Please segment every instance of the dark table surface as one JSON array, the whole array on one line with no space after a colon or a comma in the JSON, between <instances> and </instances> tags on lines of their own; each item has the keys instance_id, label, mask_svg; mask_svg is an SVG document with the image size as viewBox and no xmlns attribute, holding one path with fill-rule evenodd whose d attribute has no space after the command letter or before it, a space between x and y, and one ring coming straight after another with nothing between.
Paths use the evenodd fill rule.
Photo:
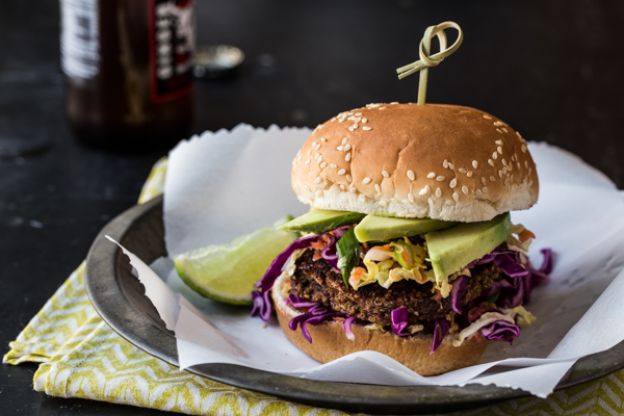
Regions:
<instances>
[{"instance_id":1,"label":"dark table surface","mask_svg":"<svg viewBox=\"0 0 624 416\"><path fill-rule=\"evenodd\" d=\"M458 21L465 30L465 42L460 51L431 72L428 101L461 104L484 109L504 119L530 139L546 141L572 151L607 174L620 188L624 186L624 142L621 131L624 120L624 62L620 31L624 21L624 1L563 0L534 2L464 1L353 1L203 0L197 3L199 44L228 43L241 47L248 57L238 79L219 82L198 82L196 132L248 123L256 126L281 125L313 126L344 109L378 101L415 101L417 77L398 82L393 68L416 59L418 42L425 26L450 19ZM104 224L133 203L151 166L166 151L156 150L139 155L105 153L81 147L71 135L65 119L63 78L59 69L59 3L47 0L4 0L0 16L0 140L42 141L49 143L42 152L22 157L0 157L0 344L4 349L86 254L91 241ZM143 414L151 411L86 401L49 398L32 390L33 366L0 366L0 414Z\"/></svg>"}]
</instances>

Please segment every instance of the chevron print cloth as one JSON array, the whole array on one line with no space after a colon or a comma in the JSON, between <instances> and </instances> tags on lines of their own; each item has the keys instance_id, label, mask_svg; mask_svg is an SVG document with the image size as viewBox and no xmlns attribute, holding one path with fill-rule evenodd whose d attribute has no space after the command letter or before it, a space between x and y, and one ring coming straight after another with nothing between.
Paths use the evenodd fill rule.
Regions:
<instances>
[{"instance_id":1,"label":"chevron print cloth","mask_svg":"<svg viewBox=\"0 0 624 416\"><path fill-rule=\"evenodd\" d=\"M345 415L337 410L319 409L288 402L221 384L186 372L150 356L118 336L103 322L89 302L84 285L84 264L78 267L10 345L11 350L4 356L4 363L16 365L25 362L41 363L33 379L34 389L52 396L83 398L191 414L246 415ZM487 415L624 415L624 370L601 379L555 393L548 400L528 398L505 402L486 408L457 414ZM144 202L162 192L166 169L166 160L162 159L155 165L143 189L139 202Z\"/></svg>"}]
</instances>

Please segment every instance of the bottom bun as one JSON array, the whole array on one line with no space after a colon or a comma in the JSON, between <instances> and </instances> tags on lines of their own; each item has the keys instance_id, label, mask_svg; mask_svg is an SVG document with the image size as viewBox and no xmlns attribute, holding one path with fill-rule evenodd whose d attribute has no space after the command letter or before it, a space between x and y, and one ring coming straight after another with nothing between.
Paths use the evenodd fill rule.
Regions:
<instances>
[{"instance_id":1,"label":"bottom bun","mask_svg":"<svg viewBox=\"0 0 624 416\"><path fill-rule=\"evenodd\" d=\"M461 346L456 347L446 338L435 352L431 353L432 335L417 335L409 337L400 337L392 333L366 327L354 323L351 328L356 339L350 340L346 337L341 321L326 321L320 324L306 326L312 338L311 344L303 336L300 329L292 330L288 327L289 320L302 313L286 304L284 295L283 284L288 278L287 274L282 274L275 283L272 291L272 295L280 327L292 343L309 356L321 363L325 363L355 352L367 350L380 352L389 356L421 375L425 376L436 375L456 369L472 365L477 363L488 345L487 341L480 337L473 337L465 340Z\"/></svg>"}]
</instances>

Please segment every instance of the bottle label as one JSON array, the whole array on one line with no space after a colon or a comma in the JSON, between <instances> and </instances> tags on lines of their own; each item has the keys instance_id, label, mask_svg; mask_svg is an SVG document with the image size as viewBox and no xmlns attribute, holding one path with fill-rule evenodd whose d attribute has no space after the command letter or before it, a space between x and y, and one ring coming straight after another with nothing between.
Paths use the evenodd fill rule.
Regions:
<instances>
[{"instance_id":1,"label":"bottle label","mask_svg":"<svg viewBox=\"0 0 624 416\"><path fill-rule=\"evenodd\" d=\"M64 73L70 77L86 79L91 79L98 74L100 61L98 31L98 17L97 0L60 0L61 10L61 62Z\"/></svg>"},{"instance_id":2,"label":"bottle label","mask_svg":"<svg viewBox=\"0 0 624 416\"><path fill-rule=\"evenodd\" d=\"M156 101L163 101L179 97L190 92L192 80L192 61L195 44L195 33L193 7L192 0L150 0L150 66L152 85L152 99Z\"/></svg>"}]
</instances>

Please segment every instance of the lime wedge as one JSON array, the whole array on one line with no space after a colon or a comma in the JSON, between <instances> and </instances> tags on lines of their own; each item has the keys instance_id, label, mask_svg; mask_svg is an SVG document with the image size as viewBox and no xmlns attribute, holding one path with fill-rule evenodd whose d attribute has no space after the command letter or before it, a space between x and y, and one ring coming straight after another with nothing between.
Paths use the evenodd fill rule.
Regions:
<instances>
[{"instance_id":1,"label":"lime wedge","mask_svg":"<svg viewBox=\"0 0 624 416\"><path fill-rule=\"evenodd\" d=\"M282 251L298 236L294 233L278 230L274 228L263 228L252 233L238 238L229 244L209 246L176 256L174 260L176 270L183 281L191 288L203 296L219 302L237 305L244 305L251 304L251 292L255 284L262 276L274 258Z\"/></svg>"}]
</instances>

